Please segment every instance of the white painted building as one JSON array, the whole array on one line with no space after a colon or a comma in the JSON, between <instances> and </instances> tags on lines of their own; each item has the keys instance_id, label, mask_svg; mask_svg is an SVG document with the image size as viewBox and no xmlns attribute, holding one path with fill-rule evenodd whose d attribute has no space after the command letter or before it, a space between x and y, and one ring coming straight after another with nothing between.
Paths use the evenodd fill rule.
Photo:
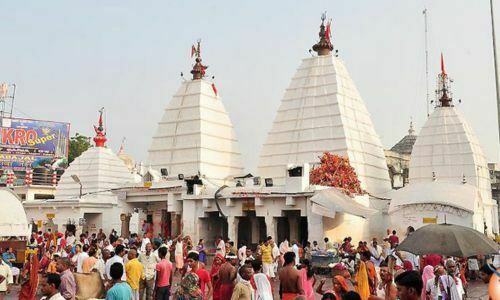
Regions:
<instances>
[{"instance_id":1,"label":"white painted building","mask_svg":"<svg viewBox=\"0 0 500 300\"><path fill-rule=\"evenodd\" d=\"M193 80L183 81L179 89L167 106L155 132L151 145L148 151L149 156L147 162L153 169L158 170L163 169L167 170L169 175L177 177L179 173L187 177L197 175L203 176L206 180L215 184L223 184L226 180L243 174L243 169L239 147L233 126L223 104L222 99L218 94L214 84L206 80L203 75L206 67L201 64L201 58L198 53L196 64L193 69Z\"/></svg>"},{"instance_id":2,"label":"white painted building","mask_svg":"<svg viewBox=\"0 0 500 300\"><path fill-rule=\"evenodd\" d=\"M141 224L144 220L153 224L154 231L174 236L180 233L189 235L195 240L202 237L210 243L219 235L241 242L256 243L269 235L279 239L321 241L326 235L335 240L340 240L348 234L356 239L366 239L381 234L386 229L382 212L388 208L388 200L375 200L367 194L351 198L335 190L324 191L324 187L310 186L309 181L310 165L320 162L318 157L326 151L349 157L351 164L355 169L364 189L375 196L388 191L391 187L383 149L366 108L343 63L330 52L333 48L322 23L319 42L313 47L319 56L304 59L286 92L275 121L262 151L258 172L259 177L243 176L238 144L229 118L219 97L209 82L203 78L205 68L202 64L198 45L196 63L193 68L193 80L183 82L180 89L168 105L155 133L149 152L148 164L155 170L165 169L162 176L147 184L150 188L134 187L120 192L129 204L139 211ZM223 184L229 186L222 189L216 193Z\"/></svg>"},{"instance_id":3,"label":"white painted building","mask_svg":"<svg viewBox=\"0 0 500 300\"><path fill-rule=\"evenodd\" d=\"M105 147L105 139L102 127L102 119L100 124L96 131L96 147L91 147L74 160L61 177L55 193L55 198L47 200L27 199L23 203L28 217L36 223L40 220L44 227L51 227L63 232L68 224L76 225L79 232L85 231L96 232L101 228L107 233L114 229L120 232L122 224L121 217L133 213L127 204L113 191L133 182L134 177L125 164L111 149Z\"/></svg>"},{"instance_id":4,"label":"white painted building","mask_svg":"<svg viewBox=\"0 0 500 300\"><path fill-rule=\"evenodd\" d=\"M391 194L391 203L390 212L392 224L402 230L411 225L417 228L428 222L436 222L441 223L445 221L470 227L482 232L486 229L487 234L498 233L498 222L497 203L492 199L491 186L487 162L477 138L461 113L453 104L448 85L448 77L443 68L442 72L439 77L437 105L418 135L411 154L409 173L409 185Z\"/></svg>"}]
</instances>

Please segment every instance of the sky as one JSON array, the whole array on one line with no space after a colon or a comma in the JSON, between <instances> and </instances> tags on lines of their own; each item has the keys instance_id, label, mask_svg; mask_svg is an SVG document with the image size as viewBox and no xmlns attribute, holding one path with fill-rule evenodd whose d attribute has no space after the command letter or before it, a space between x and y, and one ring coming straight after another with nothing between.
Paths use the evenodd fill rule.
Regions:
<instances>
[{"instance_id":1,"label":"sky","mask_svg":"<svg viewBox=\"0 0 500 300\"><path fill-rule=\"evenodd\" d=\"M208 65L207 76L214 76L218 91L234 125L247 172L255 170L262 145L270 128L285 90L302 59L311 55L307 52L317 40L321 13L325 11L332 20L333 43L356 85L370 113L376 130L385 148L390 148L406 134L412 118L417 134L426 119L426 104L424 22L423 9L428 11L429 91L433 100L437 75L440 70L440 53L444 54L446 71L453 80L452 89L455 101L478 137L488 161L500 161L489 1L446 0L316 1L127 1L61 1L7 1L0 1L0 12L2 44L0 51L0 82L16 83L17 87L14 111L15 117L71 122L71 134L93 135L92 125L96 123L99 109L105 106L109 145L116 152L125 136L125 150L138 161L145 161L152 137L168 103L182 83L181 72L188 75L193 62L190 56L191 45L201 38L203 62ZM500 25L500 1L494 1L496 21Z\"/></svg>"}]
</instances>

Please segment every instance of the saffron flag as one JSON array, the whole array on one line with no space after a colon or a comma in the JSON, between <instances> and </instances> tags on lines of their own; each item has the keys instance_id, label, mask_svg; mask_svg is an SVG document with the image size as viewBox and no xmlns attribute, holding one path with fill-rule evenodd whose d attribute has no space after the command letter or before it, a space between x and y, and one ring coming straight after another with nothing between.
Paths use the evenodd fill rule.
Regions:
<instances>
[{"instance_id":1,"label":"saffron flag","mask_svg":"<svg viewBox=\"0 0 500 300\"><path fill-rule=\"evenodd\" d=\"M331 39L331 23L330 20L327 24L325 33L325 37L330 43Z\"/></svg>"},{"instance_id":2,"label":"saffron flag","mask_svg":"<svg viewBox=\"0 0 500 300\"><path fill-rule=\"evenodd\" d=\"M196 53L196 49L194 45L192 45L191 53L191 57L193 57Z\"/></svg>"},{"instance_id":3,"label":"saffron flag","mask_svg":"<svg viewBox=\"0 0 500 300\"><path fill-rule=\"evenodd\" d=\"M443 75L447 75L446 74L444 66L444 62L443 55L441 52L441 71Z\"/></svg>"},{"instance_id":4,"label":"saffron flag","mask_svg":"<svg viewBox=\"0 0 500 300\"><path fill-rule=\"evenodd\" d=\"M217 89L214 83L212 83L212 88L214 92L214 93L217 97Z\"/></svg>"}]
</instances>

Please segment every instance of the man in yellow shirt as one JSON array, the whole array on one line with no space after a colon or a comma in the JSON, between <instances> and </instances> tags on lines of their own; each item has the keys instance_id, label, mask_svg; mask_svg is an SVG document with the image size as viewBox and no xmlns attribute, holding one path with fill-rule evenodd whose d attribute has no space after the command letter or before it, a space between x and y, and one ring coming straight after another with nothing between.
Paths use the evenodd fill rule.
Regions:
<instances>
[{"instance_id":1,"label":"man in yellow shirt","mask_svg":"<svg viewBox=\"0 0 500 300\"><path fill-rule=\"evenodd\" d=\"M273 264L272 249L271 243L272 237L269 236L261 247L262 255L263 273L267 275L268 277L273 278L275 277Z\"/></svg>"},{"instance_id":2,"label":"man in yellow shirt","mask_svg":"<svg viewBox=\"0 0 500 300\"><path fill-rule=\"evenodd\" d=\"M137 256L137 252L135 249L131 249L128 253L128 261L125 266L126 272L127 282L130 286L132 290L132 300L139 300L139 291L140 283L141 279L145 277L144 270L144 266L138 261Z\"/></svg>"}]
</instances>

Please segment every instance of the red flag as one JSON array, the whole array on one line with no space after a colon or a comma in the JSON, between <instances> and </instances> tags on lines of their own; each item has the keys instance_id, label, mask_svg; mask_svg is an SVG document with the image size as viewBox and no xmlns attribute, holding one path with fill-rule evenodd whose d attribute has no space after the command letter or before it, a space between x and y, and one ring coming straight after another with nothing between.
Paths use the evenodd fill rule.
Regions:
<instances>
[{"instance_id":1,"label":"red flag","mask_svg":"<svg viewBox=\"0 0 500 300\"><path fill-rule=\"evenodd\" d=\"M212 88L214 92L214 93L217 97L217 89L214 83L212 83Z\"/></svg>"},{"instance_id":2,"label":"red flag","mask_svg":"<svg viewBox=\"0 0 500 300\"><path fill-rule=\"evenodd\" d=\"M193 57L196 53L196 49L194 45L192 45L191 53L191 57Z\"/></svg>"},{"instance_id":3,"label":"red flag","mask_svg":"<svg viewBox=\"0 0 500 300\"><path fill-rule=\"evenodd\" d=\"M331 28L330 30L331 24L330 20L327 24L325 33L325 37L330 43Z\"/></svg>"},{"instance_id":4,"label":"red flag","mask_svg":"<svg viewBox=\"0 0 500 300\"><path fill-rule=\"evenodd\" d=\"M447 75L446 74L444 66L444 62L443 55L441 52L441 72L443 75Z\"/></svg>"}]
</instances>

